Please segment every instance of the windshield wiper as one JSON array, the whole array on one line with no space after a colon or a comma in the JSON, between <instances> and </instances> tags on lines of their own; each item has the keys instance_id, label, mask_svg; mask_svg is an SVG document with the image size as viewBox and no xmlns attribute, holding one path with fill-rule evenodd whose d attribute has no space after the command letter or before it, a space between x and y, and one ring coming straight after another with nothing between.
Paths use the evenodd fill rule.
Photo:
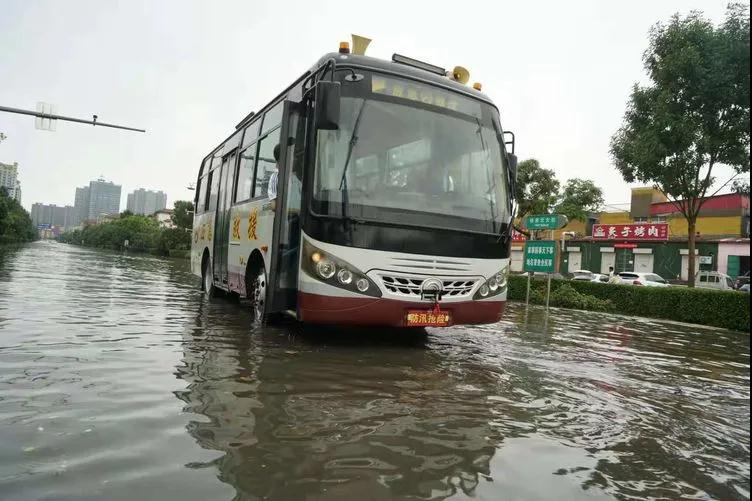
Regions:
<instances>
[{"instance_id":1,"label":"windshield wiper","mask_svg":"<svg viewBox=\"0 0 752 501\"><path fill-rule=\"evenodd\" d=\"M357 134L361 121L366 102L365 98L358 112L350 139L349 138L348 148L339 188L341 192L341 201L342 205L341 212L343 224L347 225L349 218L347 213L349 204L349 193L347 183L347 171L351 158L353 150L359 138L358 138Z\"/></svg>"}]
</instances>

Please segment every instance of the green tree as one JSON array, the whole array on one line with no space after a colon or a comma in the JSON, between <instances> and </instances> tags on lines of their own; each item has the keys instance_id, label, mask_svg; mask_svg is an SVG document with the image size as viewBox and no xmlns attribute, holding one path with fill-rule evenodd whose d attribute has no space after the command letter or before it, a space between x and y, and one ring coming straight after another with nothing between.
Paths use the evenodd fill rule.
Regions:
<instances>
[{"instance_id":1,"label":"green tree","mask_svg":"<svg viewBox=\"0 0 752 501\"><path fill-rule=\"evenodd\" d=\"M132 211L128 210L127 210L120 213L119 216L121 219L127 217L134 215Z\"/></svg>"},{"instance_id":2,"label":"green tree","mask_svg":"<svg viewBox=\"0 0 752 501\"><path fill-rule=\"evenodd\" d=\"M14 199L10 198L7 191L4 187L0 187L0 243L6 242L11 243L15 243L32 241L38 236L28 212Z\"/></svg>"},{"instance_id":3,"label":"green tree","mask_svg":"<svg viewBox=\"0 0 752 501\"><path fill-rule=\"evenodd\" d=\"M744 195L748 197L750 196L750 184L748 179L746 180L735 180L732 186L733 192L739 194Z\"/></svg>"},{"instance_id":4,"label":"green tree","mask_svg":"<svg viewBox=\"0 0 752 501\"><path fill-rule=\"evenodd\" d=\"M193 227L194 204L190 201L176 201L174 204L174 210L172 216L171 216L173 224L178 228L189 230Z\"/></svg>"},{"instance_id":5,"label":"green tree","mask_svg":"<svg viewBox=\"0 0 752 501\"><path fill-rule=\"evenodd\" d=\"M685 17L674 15L668 24L658 24L651 29L649 47L644 55L644 63L652 84L647 86L634 85L621 128L614 135L611 142L611 154L617 168L627 182L651 183L665 194L688 221L689 270L695 270L696 221L709 190L714 184L714 168L721 164L733 167L738 173L749 172L750 138L750 50L749 13L744 6L730 5L725 22L717 27L696 11ZM694 274L689 272L689 285L694 287Z\"/></svg>"},{"instance_id":6,"label":"green tree","mask_svg":"<svg viewBox=\"0 0 752 501\"><path fill-rule=\"evenodd\" d=\"M517 217L522 221L526 215L549 213L557 201L560 185L553 170L543 169L537 159L529 159L519 163L517 173L517 179L515 191L515 196L517 203ZM519 232L529 236L529 232L523 229L517 228Z\"/></svg>"},{"instance_id":7,"label":"green tree","mask_svg":"<svg viewBox=\"0 0 752 501\"><path fill-rule=\"evenodd\" d=\"M604 203L602 190L591 181L577 178L574 178L567 181L562 192L558 203L556 207L556 212L567 216L569 220L575 220L586 221L590 213L597 211Z\"/></svg>"}]
</instances>

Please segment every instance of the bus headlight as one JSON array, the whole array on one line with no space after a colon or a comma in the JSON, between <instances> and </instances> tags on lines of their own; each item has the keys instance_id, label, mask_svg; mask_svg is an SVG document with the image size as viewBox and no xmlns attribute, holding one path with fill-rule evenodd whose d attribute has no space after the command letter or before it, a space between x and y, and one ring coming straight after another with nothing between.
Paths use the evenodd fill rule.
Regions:
<instances>
[{"instance_id":1,"label":"bus headlight","mask_svg":"<svg viewBox=\"0 0 752 501\"><path fill-rule=\"evenodd\" d=\"M338 281L344 285L347 285L351 283L353 279L353 274L348 269L344 268L341 268L337 275Z\"/></svg>"},{"instance_id":2,"label":"bus headlight","mask_svg":"<svg viewBox=\"0 0 752 501\"><path fill-rule=\"evenodd\" d=\"M316 270L319 276L325 280L329 279L335 275L336 269L335 265L331 261L327 259L319 259L316 265Z\"/></svg>"},{"instance_id":3,"label":"bus headlight","mask_svg":"<svg viewBox=\"0 0 752 501\"><path fill-rule=\"evenodd\" d=\"M361 278L356 282L356 286L359 291L363 292L367 291L370 286L370 282L366 279L365 278Z\"/></svg>"},{"instance_id":4,"label":"bus headlight","mask_svg":"<svg viewBox=\"0 0 752 501\"><path fill-rule=\"evenodd\" d=\"M502 293L506 291L507 281L509 271L509 267L507 264L501 271L493 275L480 286L474 297L475 300L488 298Z\"/></svg>"},{"instance_id":5,"label":"bus headlight","mask_svg":"<svg viewBox=\"0 0 752 501\"><path fill-rule=\"evenodd\" d=\"M343 260L315 247L307 241L303 241L301 269L309 276L327 284L359 294L375 297L381 297L381 293L378 287L361 271Z\"/></svg>"}]
</instances>

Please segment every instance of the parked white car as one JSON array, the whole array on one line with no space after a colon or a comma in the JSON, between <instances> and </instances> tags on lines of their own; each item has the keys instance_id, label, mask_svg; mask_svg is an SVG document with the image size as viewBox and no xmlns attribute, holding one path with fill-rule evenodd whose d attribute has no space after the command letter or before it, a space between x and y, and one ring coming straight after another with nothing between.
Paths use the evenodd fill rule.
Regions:
<instances>
[{"instance_id":1,"label":"parked white car","mask_svg":"<svg viewBox=\"0 0 752 501\"><path fill-rule=\"evenodd\" d=\"M618 273L619 283L623 284L643 286L660 287L669 287L669 285L665 279L654 273L632 272L622 272Z\"/></svg>"},{"instance_id":2,"label":"parked white car","mask_svg":"<svg viewBox=\"0 0 752 501\"><path fill-rule=\"evenodd\" d=\"M595 273L588 270L577 270L572 273L572 280L577 281L591 281Z\"/></svg>"},{"instance_id":3,"label":"parked white car","mask_svg":"<svg viewBox=\"0 0 752 501\"><path fill-rule=\"evenodd\" d=\"M696 276L695 281L695 286L699 288L704 288L720 290L734 290L734 281L729 275L715 271L699 271Z\"/></svg>"},{"instance_id":4,"label":"parked white car","mask_svg":"<svg viewBox=\"0 0 752 501\"><path fill-rule=\"evenodd\" d=\"M596 273L592 272L588 270L577 270L572 272L572 276L571 280L575 281L603 282L602 283L608 282L609 276L604 274Z\"/></svg>"}]
</instances>

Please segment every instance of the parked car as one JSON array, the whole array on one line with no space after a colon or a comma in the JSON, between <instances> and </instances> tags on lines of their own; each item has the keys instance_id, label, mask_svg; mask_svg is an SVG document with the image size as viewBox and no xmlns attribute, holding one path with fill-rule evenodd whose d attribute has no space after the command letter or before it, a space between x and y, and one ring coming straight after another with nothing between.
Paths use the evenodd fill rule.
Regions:
<instances>
[{"instance_id":1,"label":"parked car","mask_svg":"<svg viewBox=\"0 0 752 501\"><path fill-rule=\"evenodd\" d=\"M572 273L571 280L576 281L592 281L593 277L596 274L588 270L577 270Z\"/></svg>"},{"instance_id":2,"label":"parked car","mask_svg":"<svg viewBox=\"0 0 752 501\"><path fill-rule=\"evenodd\" d=\"M548 276L548 274L540 272L534 272L532 278L534 280L547 280ZM551 273L551 278L554 280L562 280L566 278L560 273Z\"/></svg>"},{"instance_id":3,"label":"parked car","mask_svg":"<svg viewBox=\"0 0 752 501\"><path fill-rule=\"evenodd\" d=\"M605 274L595 273L592 280L594 282L607 283L609 280L609 275Z\"/></svg>"},{"instance_id":4,"label":"parked car","mask_svg":"<svg viewBox=\"0 0 752 501\"><path fill-rule=\"evenodd\" d=\"M734 282L729 275L715 271L699 271L696 276L695 282L695 286L699 288L704 288L720 290L734 290Z\"/></svg>"},{"instance_id":5,"label":"parked car","mask_svg":"<svg viewBox=\"0 0 752 501\"><path fill-rule=\"evenodd\" d=\"M747 284L743 284L738 290L742 292L750 293L750 283L745 283Z\"/></svg>"},{"instance_id":6,"label":"parked car","mask_svg":"<svg viewBox=\"0 0 752 501\"><path fill-rule=\"evenodd\" d=\"M605 283L609 281L609 276L605 274L597 273L592 272L588 270L577 270L572 273L571 281L579 281L598 282Z\"/></svg>"},{"instance_id":7,"label":"parked car","mask_svg":"<svg viewBox=\"0 0 752 501\"><path fill-rule=\"evenodd\" d=\"M669 285L665 279L654 273L632 272L622 272L618 273L619 283L623 284L643 286L660 287L669 287Z\"/></svg>"},{"instance_id":8,"label":"parked car","mask_svg":"<svg viewBox=\"0 0 752 501\"><path fill-rule=\"evenodd\" d=\"M743 285L751 283L750 282L750 273L748 270L745 274L738 276L736 281L733 287L740 290Z\"/></svg>"}]
</instances>

